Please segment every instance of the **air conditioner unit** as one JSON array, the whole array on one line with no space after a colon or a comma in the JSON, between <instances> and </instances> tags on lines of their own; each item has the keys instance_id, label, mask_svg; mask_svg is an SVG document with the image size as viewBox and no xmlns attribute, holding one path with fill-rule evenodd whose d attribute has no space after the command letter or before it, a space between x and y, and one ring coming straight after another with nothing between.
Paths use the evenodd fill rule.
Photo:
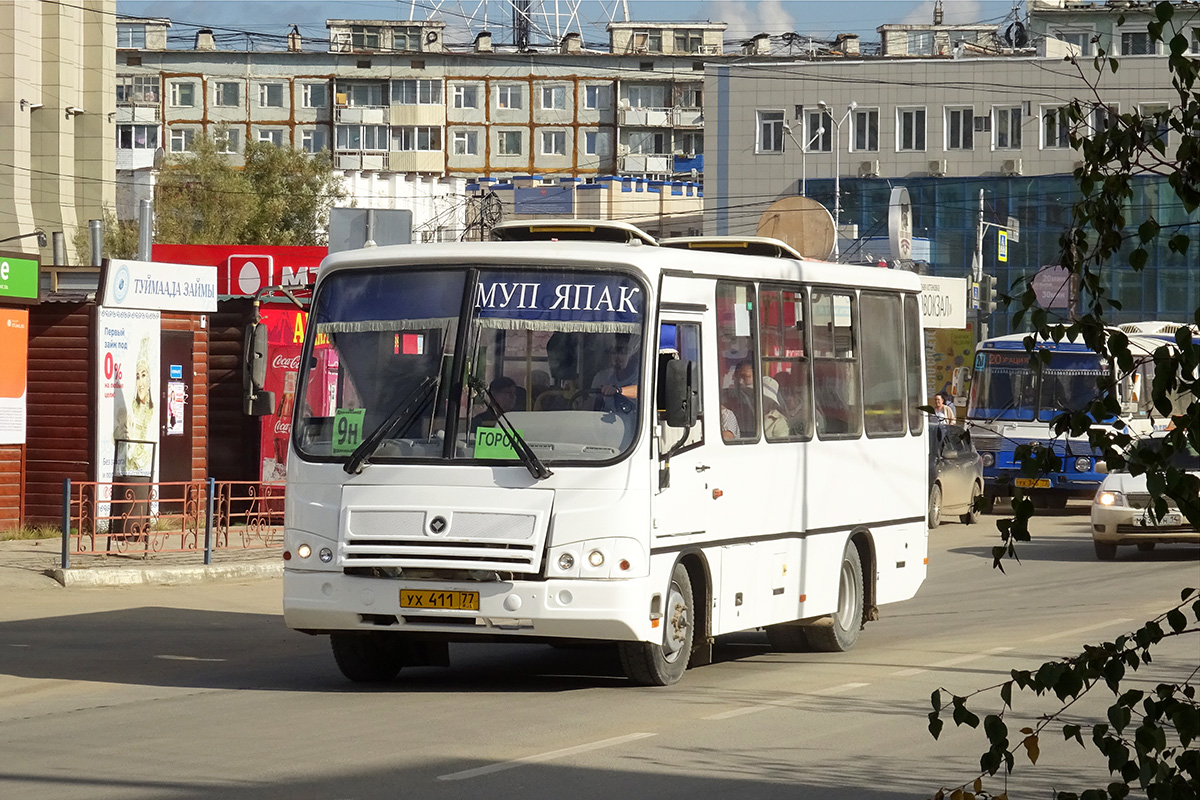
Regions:
<instances>
[{"instance_id":1,"label":"air conditioner unit","mask_svg":"<svg viewBox=\"0 0 1200 800\"><path fill-rule=\"evenodd\" d=\"M948 161L944 159L939 160L933 160L928 162L928 170L930 175L936 177L944 177L948 171Z\"/></svg>"},{"instance_id":2,"label":"air conditioner unit","mask_svg":"<svg viewBox=\"0 0 1200 800\"><path fill-rule=\"evenodd\" d=\"M880 165L878 160L869 160L867 161L861 161L859 168L859 177L878 177Z\"/></svg>"},{"instance_id":3,"label":"air conditioner unit","mask_svg":"<svg viewBox=\"0 0 1200 800\"><path fill-rule=\"evenodd\" d=\"M1003 161L1001 169L1002 174L1009 176L1022 175L1022 161L1019 157L1014 159L1007 159Z\"/></svg>"},{"instance_id":4,"label":"air conditioner unit","mask_svg":"<svg viewBox=\"0 0 1200 800\"><path fill-rule=\"evenodd\" d=\"M335 105L339 107L344 107L348 106L348 93L335 93Z\"/></svg>"}]
</instances>

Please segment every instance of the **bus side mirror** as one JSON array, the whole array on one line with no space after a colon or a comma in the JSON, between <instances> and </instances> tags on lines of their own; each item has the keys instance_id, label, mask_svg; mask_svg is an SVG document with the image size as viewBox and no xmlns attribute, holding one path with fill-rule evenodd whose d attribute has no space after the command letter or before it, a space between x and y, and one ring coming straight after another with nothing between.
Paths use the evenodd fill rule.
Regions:
<instances>
[{"instance_id":1,"label":"bus side mirror","mask_svg":"<svg viewBox=\"0 0 1200 800\"><path fill-rule=\"evenodd\" d=\"M665 369L665 411L667 425L673 427L690 427L696 423L698 416L699 392L695 361L674 359L667 362Z\"/></svg>"},{"instance_id":2,"label":"bus side mirror","mask_svg":"<svg viewBox=\"0 0 1200 800\"><path fill-rule=\"evenodd\" d=\"M264 391L268 353L267 341L268 337L267 327L264 323L258 322L247 327L245 334L245 344L243 372L244 413L253 416L263 416L274 412L274 396L272 392Z\"/></svg>"}]
</instances>

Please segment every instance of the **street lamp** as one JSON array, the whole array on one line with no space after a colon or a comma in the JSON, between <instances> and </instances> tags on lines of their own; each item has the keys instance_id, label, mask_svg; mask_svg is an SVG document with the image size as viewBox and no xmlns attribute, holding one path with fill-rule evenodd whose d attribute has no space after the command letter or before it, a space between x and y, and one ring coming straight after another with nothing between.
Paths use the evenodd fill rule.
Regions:
<instances>
[{"instance_id":1,"label":"street lamp","mask_svg":"<svg viewBox=\"0 0 1200 800\"><path fill-rule=\"evenodd\" d=\"M45 248L47 245L47 238L45 233L39 228L32 232L13 236L2 239L0 239L0 243L4 243L31 237L36 236L39 248Z\"/></svg>"},{"instance_id":2,"label":"street lamp","mask_svg":"<svg viewBox=\"0 0 1200 800\"><path fill-rule=\"evenodd\" d=\"M802 173L801 196L806 196L806 155L807 151L818 138L824 134L825 130L823 126L818 127L811 139L806 144L796 138L790 126L784 124L783 129L794 142L800 147L802 156Z\"/></svg>"},{"instance_id":3,"label":"street lamp","mask_svg":"<svg viewBox=\"0 0 1200 800\"><path fill-rule=\"evenodd\" d=\"M835 139L834 143L835 155L835 207L834 211L835 231L833 255L835 261L839 260L840 251L840 130L842 126L857 107L856 101L851 101L848 106L847 111L842 118L834 123ZM824 113L828 114L830 110L828 104L823 101L818 101L818 106Z\"/></svg>"}]
</instances>

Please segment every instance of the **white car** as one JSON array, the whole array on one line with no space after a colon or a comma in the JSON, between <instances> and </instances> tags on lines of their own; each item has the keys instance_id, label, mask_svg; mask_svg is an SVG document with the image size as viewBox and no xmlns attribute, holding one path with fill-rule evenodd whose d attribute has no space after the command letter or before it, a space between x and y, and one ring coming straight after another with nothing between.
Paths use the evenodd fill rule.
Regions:
<instances>
[{"instance_id":1,"label":"white car","mask_svg":"<svg viewBox=\"0 0 1200 800\"><path fill-rule=\"evenodd\" d=\"M1135 476L1121 470L1109 473L1102 482L1091 506L1091 526L1095 554L1099 560L1111 560L1115 558L1118 545L1136 545L1141 551L1151 551L1158 543L1200 543L1200 533L1169 499L1166 513L1160 518L1155 519L1145 473ZM1194 450L1187 453L1177 453L1172 460L1173 465L1200 477L1200 458Z\"/></svg>"}]
</instances>

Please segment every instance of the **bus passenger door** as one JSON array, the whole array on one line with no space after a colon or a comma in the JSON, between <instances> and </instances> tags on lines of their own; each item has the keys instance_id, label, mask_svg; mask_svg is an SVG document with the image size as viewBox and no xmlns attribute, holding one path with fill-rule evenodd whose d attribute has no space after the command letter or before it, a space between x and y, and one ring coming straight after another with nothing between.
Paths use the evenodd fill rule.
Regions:
<instances>
[{"instance_id":1,"label":"bus passenger door","mask_svg":"<svg viewBox=\"0 0 1200 800\"><path fill-rule=\"evenodd\" d=\"M712 504L706 437L719 436L719 425L708 423L703 414L701 340L701 316L669 318L665 313L661 326L657 368L655 373L657 408L656 428L659 476L658 487L654 497L653 534L656 540L706 532ZM699 395L697 423L689 429L668 426L665 419L665 363L676 358L693 361L693 373Z\"/></svg>"}]
</instances>

